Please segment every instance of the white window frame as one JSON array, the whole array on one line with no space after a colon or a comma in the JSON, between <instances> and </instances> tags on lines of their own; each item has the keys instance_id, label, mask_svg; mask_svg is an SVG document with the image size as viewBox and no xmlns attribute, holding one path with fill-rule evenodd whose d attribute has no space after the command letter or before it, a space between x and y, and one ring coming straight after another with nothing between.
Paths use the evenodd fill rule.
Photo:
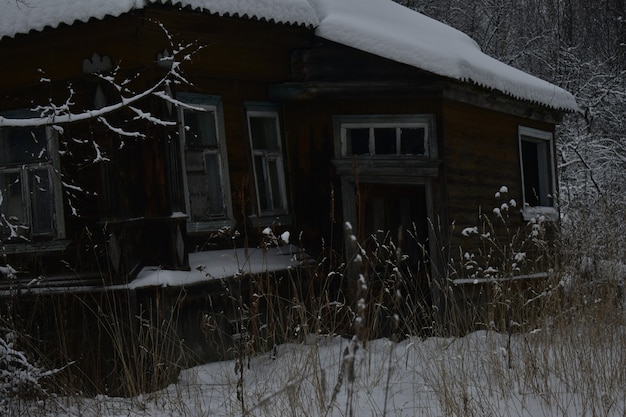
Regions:
<instances>
[{"instance_id":1,"label":"white window frame","mask_svg":"<svg viewBox=\"0 0 626 417\"><path fill-rule=\"evenodd\" d=\"M34 243L40 239L65 239L65 229L62 187L59 171L60 164L57 133L50 127L43 127L45 134L47 158L24 162L9 163L5 165L0 165L0 174L18 174L19 177L23 217L19 228L14 229L13 239L9 239L4 243ZM37 232L32 230L33 218L33 199L36 194L31 189L31 180L36 172L41 170L47 171L51 191L52 225L52 230L48 231ZM9 118L19 118L38 117L28 110L19 110L3 113L3 116ZM6 223L9 219L4 218L4 212L1 220L3 228L10 227ZM2 127L0 131L1 136L3 130L18 129L13 127ZM8 201L6 197L0 200ZM0 190L1 193L7 190ZM5 211L0 208L0 212Z\"/></svg>"},{"instance_id":2,"label":"white window frame","mask_svg":"<svg viewBox=\"0 0 626 417\"><path fill-rule=\"evenodd\" d=\"M437 159L437 151L435 129L435 117L431 114L403 115L385 115L376 114L372 115L362 115L336 116L336 123L339 125L340 147L336 152L341 158L382 159L389 158L396 159L400 158L413 159ZM425 132L424 139L424 154L401 154L400 132L404 128L424 128ZM375 128L394 128L396 131L396 153L392 154L386 153L382 154L376 153L375 134ZM368 145L369 151L367 154L353 154L349 152L348 145L348 136L347 134L349 129L369 129L369 141Z\"/></svg>"},{"instance_id":3,"label":"white window frame","mask_svg":"<svg viewBox=\"0 0 626 417\"><path fill-rule=\"evenodd\" d=\"M192 93L178 93L177 98L182 104L178 106L179 131L180 143L180 152L186 213L188 217L187 226L187 232L191 234L215 231L226 226L232 227L235 223L233 215L227 150L222 103L220 96ZM220 191L224 212L220 215L210 216L206 219L194 220L195 215L192 211L187 160L187 140L185 122L185 113L190 111L207 112L206 114L213 114L216 139L216 147L198 147L195 151L201 151L204 166L204 171L208 176L209 170L206 164L206 155L217 155L218 173L220 180L216 182L222 186Z\"/></svg>"},{"instance_id":4,"label":"white window frame","mask_svg":"<svg viewBox=\"0 0 626 417\"><path fill-rule=\"evenodd\" d=\"M252 163L256 201L256 206L258 215L257 222L261 225L268 224L260 219L263 218L269 218L270 223L275 223L277 219L281 223L289 223L289 220L283 217L288 215L288 206L281 130L279 110L274 106L267 103L248 103L246 113L248 136L252 157ZM260 149L254 147L253 135L251 125L251 119L256 117L261 118L269 118L274 120L276 135L277 149ZM269 207L263 207L260 195L259 187L260 181L263 181L268 194L269 201ZM276 163L278 186L273 186L270 177L270 162ZM257 167L257 161L260 157L263 161L263 166ZM259 169L263 171L263 178L259 178L257 174Z\"/></svg>"},{"instance_id":5,"label":"white window frame","mask_svg":"<svg viewBox=\"0 0 626 417\"><path fill-rule=\"evenodd\" d=\"M538 216L542 216L547 220L554 221L558 219L556 179L556 173L554 161L554 138L552 132L537 129L524 126L519 126L518 132L520 168L522 183L522 194L523 200L522 215L525 220L530 220ZM528 196L526 195L525 172L525 166L522 147L524 142L530 142L538 144L538 152L543 151L537 156L538 162L538 173L541 189L537 191L540 193L540 204L532 206L528 203Z\"/></svg>"}]
</instances>

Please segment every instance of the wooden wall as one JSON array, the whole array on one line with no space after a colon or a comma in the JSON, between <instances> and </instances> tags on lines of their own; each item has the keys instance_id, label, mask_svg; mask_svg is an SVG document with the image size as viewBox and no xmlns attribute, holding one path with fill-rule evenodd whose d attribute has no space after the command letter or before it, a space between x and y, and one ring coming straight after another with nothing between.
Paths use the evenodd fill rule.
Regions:
<instances>
[{"instance_id":1,"label":"wooden wall","mask_svg":"<svg viewBox=\"0 0 626 417\"><path fill-rule=\"evenodd\" d=\"M478 250L481 246L474 237L468 239L462 235L463 228L481 226L480 213L486 213L498 227L496 229L501 235L496 237L502 244L506 244L509 235L526 225L520 211L523 205L518 136L518 126L524 126L554 132L554 124L525 118L449 100L445 100L443 108L443 124L442 129L444 153L445 179L449 222L454 222L455 226L450 232L449 244L454 254L458 254L458 248L462 247L464 251ZM506 231L501 222L494 221L493 209L501 207L502 203L508 203L514 199L518 207L510 207L505 218L510 231ZM498 198L494 195L505 185L509 191Z\"/></svg>"},{"instance_id":2,"label":"wooden wall","mask_svg":"<svg viewBox=\"0 0 626 417\"><path fill-rule=\"evenodd\" d=\"M359 99L329 100L294 102L284 105L285 133L289 146L289 176L292 182L292 201L297 220L298 232L302 231L305 242L315 253L323 243L329 244L328 239L335 239L336 248L342 249L344 224L340 180L333 165L335 140L333 128L333 117L338 115L435 114L439 120L440 113L437 98L421 98L412 100L396 99L382 95L373 94ZM441 207L443 195L434 195L433 199L436 206Z\"/></svg>"},{"instance_id":3,"label":"wooden wall","mask_svg":"<svg viewBox=\"0 0 626 417\"><path fill-rule=\"evenodd\" d=\"M94 53L110 57L114 67L119 65L118 80L130 79L128 86L136 92L144 91L164 76L165 70L154 65L158 53L186 44L191 59L182 66L181 73L190 83L172 85L173 92L187 91L221 96L224 110L234 211L240 226L251 212L250 192L253 184L246 129L244 101L268 101L268 84L289 78L290 49L310 42L312 29L240 19L215 17L207 14L156 6L115 18L72 25L2 40L0 47L4 62L15 63L4 67L0 88L0 112L17 108L31 108L37 104L46 104L51 97L57 105L67 99L71 85L75 112L93 108L94 93L99 83L111 104L119 99L119 93L95 76L83 74L83 60L91 58ZM155 221L167 222L172 210L167 184L167 135L177 136L177 128L166 129L145 123L125 123L134 116L126 110L106 116L111 124L140 132L146 136L140 139L119 136L95 120L64 126L65 134L60 137L63 181L71 187L65 187L64 203L67 235L73 244L61 257L70 259L71 273L106 266L106 234L113 229L126 236L122 246L128 250L129 268L141 262L173 264L168 258L171 226L153 227ZM37 268L36 274L60 273L63 269L55 255L42 264L36 260L22 263L25 269ZM176 119L151 97L138 105L158 117ZM95 142L108 161L92 162L96 155ZM174 45L170 45L166 34L158 23L162 24L172 37ZM156 230L163 230L163 236L154 235ZM142 228L150 228L150 233L141 233ZM163 241L162 250L154 242Z\"/></svg>"}]
</instances>

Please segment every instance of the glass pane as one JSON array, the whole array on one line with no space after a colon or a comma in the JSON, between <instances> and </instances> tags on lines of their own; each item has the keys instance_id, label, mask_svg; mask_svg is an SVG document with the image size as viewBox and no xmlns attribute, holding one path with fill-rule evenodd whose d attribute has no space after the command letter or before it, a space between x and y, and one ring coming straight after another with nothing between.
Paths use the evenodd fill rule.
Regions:
<instances>
[{"instance_id":1,"label":"glass pane","mask_svg":"<svg viewBox=\"0 0 626 417\"><path fill-rule=\"evenodd\" d=\"M396 128L374 128L375 146L375 154L396 154Z\"/></svg>"},{"instance_id":2,"label":"glass pane","mask_svg":"<svg viewBox=\"0 0 626 417\"><path fill-rule=\"evenodd\" d=\"M193 221L200 221L223 216L224 214L224 204L219 157L217 154L207 154L203 156L206 166L206 170L188 172L187 178L188 183L191 217Z\"/></svg>"},{"instance_id":3,"label":"glass pane","mask_svg":"<svg viewBox=\"0 0 626 417\"><path fill-rule=\"evenodd\" d=\"M521 140L522 152L522 158L523 166L525 203L531 206L551 206L551 189L550 182L551 182L549 162L546 142L538 142L527 140Z\"/></svg>"},{"instance_id":4,"label":"glass pane","mask_svg":"<svg viewBox=\"0 0 626 417\"><path fill-rule=\"evenodd\" d=\"M217 132L215 118L215 113L212 111L202 112L186 110L184 112L185 135L186 145L188 147L217 147Z\"/></svg>"},{"instance_id":5,"label":"glass pane","mask_svg":"<svg viewBox=\"0 0 626 417\"><path fill-rule=\"evenodd\" d=\"M224 214L224 205L220 163L219 162L219 158L217 154L207 154L205 157L207 172L208 195L209 201L209 211L212 216L220 216Z\"/></svg>"},{"instance_id":6,"label":"glass pane","mask_svg":"<svg viewBox=\"0 0 626 417\"><path fill-rule=\"evenodd\" d=\"M31 129L25 128L8 128L0 129L0 165L20 164L25 163L39 161L47 159L47 147L45 129L44 127Z\"/></svg>"},{"instance_id":7,"label":"glass pane","mask_svg":"<svg viewBox=\"0 0 626 417\"><path fill-rule=\"evenodd\" d=\"M268 168L271 186L273 205L273 210L282 209L285 207L284 202L284 197L282 192L281 179L282 172L281 167L279 161L275 160L269 160L268 163Z\"/></svg>"},{"instance_id":8,"label":"glass pane","mask_svg":"<svg viewBox=\"0 0 626 417\"><path fill-rule=\"evenodd\" d=\"M346 128L347 151L349 155L365 155L370 153L369 146L369 128Z\"/></svg>"},{"instance_id":9,"label":"glass pane","mask_svg":"<svg viewBox=\"0 0 626 417\"><path fill-rule=\"evenodd\" d=\"M275 117L269 117L251 116L249 120L252 139L253 148L259 150L280 150L278 130L277 129L277 122Z\"/></svg>"},{"instance_id":10,"label":"glass pane","mask_svg":"<svg viewBox=\"0 0 626 417\"><path fill-rule=\"evenodd\" d=\"M187 150L185 153L185 160L186 168L187 172L200 172L205 173L205 162L203 156L203 152L200 150Z\"/></svg>"},{"instance_id":11,"label":"glass pane","mask_svg":"<svg viewBox=\"0 0 626 417\"><path fill-rule=\"evenodd\" d=\"M256 155L255 158L255 164L257 187L257 198L259 202L260 209L263 211L268 210L272 208L271 200L271 196L269 192L268 185L268 180L266 173L266 158L262 155Z\"/></svg>"},{"instance_id":12,"label":"glass pane","mask_svg":"<svg viewBox=\"0 0 626 417\"><path fill-rule=\"evenodd\" d=\"M31 216L32 222L31 229L33 235L53 234L55 232L54 221L54 195L48 169L38 169L29 172L29 187L32 198L31 203Z\"/></svg>"},{"instance_id":13,"label":"glass pane","mask_svg":"<svg viewBox=\"0 0 626 417\"><path fill-rule=\"evenodd\" d=\"M5 216L3 217L13 225L23 224L25 223L24 212L24 204L22 194L21 174L18 172L5 172L0 174L0 212Z\"/></svg>"},{"instance_id":14,"label":"glass pane","mask_svg":"<svg viewBox=\"0 0 626 417\"><path fill-rule=\"evenodd\" d=\"M208 209L208 203L207 186L206 175L203 173L188 173L187 177L191 219L195 221L210 218L210 213Z\"/></svg>"},{"instance_id":15,"label":"glass pane","mask_svg":"<svg viewBox=\"0 0 626 417\"><path fill-rule=\"evenodd\" d=\"M401 143L401 147L400 154L407 155L426 155L425 132L425 128L419 127L421 128L402 128L400 133Z\"/></svg>"}]
</instances>

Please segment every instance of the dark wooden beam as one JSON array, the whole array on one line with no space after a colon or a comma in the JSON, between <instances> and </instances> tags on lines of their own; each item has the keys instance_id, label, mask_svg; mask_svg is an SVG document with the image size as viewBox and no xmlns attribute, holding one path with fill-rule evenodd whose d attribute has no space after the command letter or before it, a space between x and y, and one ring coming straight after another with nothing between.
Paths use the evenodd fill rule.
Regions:
<instances>
[{"instance_id":1,"label":"dark wooden beam","mask_svg":"<svg viewBox=\"0 0 626 417\"><path fill-rule=\"evenodd\" d=\"M306 82L290 82L271 85L269 89L269 97L274 100L296 100L331 99L344 99L386 97L392 98L423 97L441 97L443 93L443 86L439 83L431 83L425 84L413 81L339 81L335 82L321 81L310 81Z\"/></svg>"}]
</instances>

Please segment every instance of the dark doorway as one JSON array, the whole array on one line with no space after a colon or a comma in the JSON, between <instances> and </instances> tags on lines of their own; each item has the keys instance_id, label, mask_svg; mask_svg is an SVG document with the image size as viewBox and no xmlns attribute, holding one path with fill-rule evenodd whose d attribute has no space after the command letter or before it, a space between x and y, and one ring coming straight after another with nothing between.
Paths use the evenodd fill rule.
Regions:
<instances>
[{"instance_id":1,"label":"dark doorway","mask_svg":"<svg viewBox=\"0 0 626 417\"><path fill-rule=\"evenodd\" d=\"M370 305L379 311L372 317L376 322L375 327L385 336L422 333L429 322L431 300L428 264L428 203L426 186L420 185L367 184L357 186L357 210L359 239L366 253L364 267L369 281Z\"/></svg>"}]
</instances>

